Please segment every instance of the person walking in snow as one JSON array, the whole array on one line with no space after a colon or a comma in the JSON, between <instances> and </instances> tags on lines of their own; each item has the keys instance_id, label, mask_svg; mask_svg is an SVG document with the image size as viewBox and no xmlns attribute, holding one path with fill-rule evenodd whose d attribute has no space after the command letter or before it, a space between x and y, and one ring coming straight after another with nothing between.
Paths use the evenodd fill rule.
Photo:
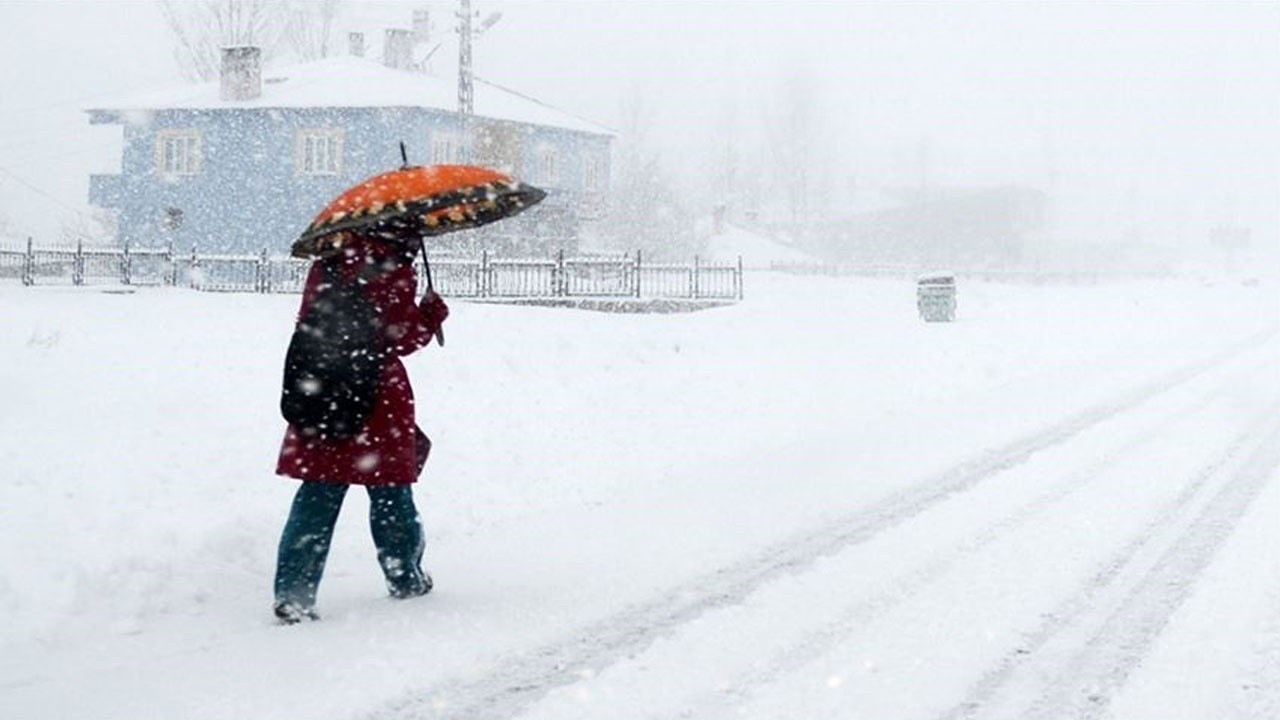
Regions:
<instances>
[{"instance_id":1,"label":"person walking in snow","mask_svg":"<svg viewBox=\"0 0 1280 720\"><path fill-rule=\"evenodd\" d=\"M421 566L425 537L412 492L431 445L416 423L414 396L401 358L425 346L439 331L449 312L444 300L430 290L419 304L415 302L416 279L412 264L416 248L408 244L348 233L340 253L314 261L307 278L298 317L306 319L321 292L334 281L355 287L373 309L381 369L371 411L357 433L338 438L312 428L290 424L282 442L276 473L301 480L280 540L274 584L274 615L284 624L319 619L314 606L339 511L350 485L364 485L370 498L370 528L389 593L397 599L424 595L432 589L432 578Z\"/></svg>"}]
</instances>

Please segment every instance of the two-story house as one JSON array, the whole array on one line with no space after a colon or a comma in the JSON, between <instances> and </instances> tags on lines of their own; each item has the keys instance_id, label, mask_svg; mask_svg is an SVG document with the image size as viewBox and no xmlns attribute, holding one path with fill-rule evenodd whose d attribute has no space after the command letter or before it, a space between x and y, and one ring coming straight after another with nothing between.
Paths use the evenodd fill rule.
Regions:
<instances>
[{"instance_id":1,"label":"two-story house","mask_svg":"<svg viewBox=\"0 0 1280 720\"><path fill-rule=\"evenodd\" d=\"M434 239L433 244L444 249L488 247L495 252L543 254L561 249L573 252L582 223L598 217L608 185L612 132L507 88L475 80L473 115L458 114L456 83L350 54L277 69L263 68L257 47L225 48L220 81L151 93L88 111L91 124L120 124L123 134L121 173L91 176L90 203L116 211L119 240L142 245L198 246L203 252L283 251L331 198L364 178L401 165L399 142L405 142L412 164L469 163L499 168L548 191L547 199L538 208L497 226Z\"/></svg>"}]
</instances>

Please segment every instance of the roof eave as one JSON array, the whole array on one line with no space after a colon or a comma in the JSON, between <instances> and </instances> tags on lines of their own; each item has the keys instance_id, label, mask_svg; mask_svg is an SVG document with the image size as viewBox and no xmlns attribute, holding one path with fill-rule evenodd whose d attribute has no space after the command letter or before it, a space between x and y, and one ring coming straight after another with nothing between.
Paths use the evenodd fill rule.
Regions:
<instances>
[{"instance_id":1,"label":"roof eave","mask_svg":"<svg viewBox=\"0 0 1280 720\"><path fill-rule=\"evenodd\" d=\"M90 115L90 124L122 124L128 122L126 116L137 114L153 114L172 111L203 112L248 111L270 111L363 110L380 110L397 109L422 110L456 116L458 112L434 106L406 104L402 105L330 105L308 106L273 105L233 106L144 107L126 108L91 108L84 111ZM550 124L517 120L497 116L473 115L472 117L488 122L543 128L567 133L604 138L612 141L617 134L606 128L596 131Z\"/></svg>"}]
</instances>

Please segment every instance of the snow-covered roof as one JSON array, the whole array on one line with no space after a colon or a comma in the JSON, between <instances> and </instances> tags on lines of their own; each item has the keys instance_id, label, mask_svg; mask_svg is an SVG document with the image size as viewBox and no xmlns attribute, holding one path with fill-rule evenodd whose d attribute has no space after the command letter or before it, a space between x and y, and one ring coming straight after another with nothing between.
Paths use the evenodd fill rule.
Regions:
<instances>
[{"instance_id":1,"label":"snow-covered roof","mask_svg":"<svg viewBox=\"0 0 1280 720\"><path fill-rule=\"evenodd\" d=\"M457 106L457 79L389 68L373 60L354 56L340 56L281 67L263 68L261 96L249 101L229 101L220 99L220 81L166 87L120 99L111 107L100 110L131 111L182 109L345 107L420 107L455 111ZM474 83L474 112L477 116L539 125L595 134L614 134L608 128L581 118L499 85L476 79Z\"/></svg>"}]
</instances>

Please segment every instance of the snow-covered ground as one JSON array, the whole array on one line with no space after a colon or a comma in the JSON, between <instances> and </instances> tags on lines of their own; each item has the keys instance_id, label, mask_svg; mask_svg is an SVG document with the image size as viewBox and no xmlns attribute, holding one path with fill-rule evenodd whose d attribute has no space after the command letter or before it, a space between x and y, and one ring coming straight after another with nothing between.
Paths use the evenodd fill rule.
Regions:
<instances>
[{"instance_id":1,"label":"snow-covered ground","mask_svg":"<svg viewBox=\"0 0 1280 720\"><path fill-rule=\"evenodd\" d=\"M283 427L276 410L280 367L298 298L145 289L127 295L98 288L0 287L0 717L17 719L442 718L1280 718L1280 435L1280 345L1274 288L1149 281L1074 288L962 283L957 323L920 323L910 281L748 275L747 300L735 306L685 315L629 316L454 302L445 348L431 347L407 360L434 453L417 495L428 525L433 594L411 602L385 599L358 491L349 495L320 597L321 623L278 628L269 612L275 544L295 483L270 474Z\"/></svg>"},{"instance_id":2,"label":"snow-covered ground","mask_svg":"<svg viewBox=\"0 0 1280 720\"><path fill-rule=\"evenodd\" d=\"M798 249L783 244L770 237L727 223L721 232L713 232L708 236L707 251L709 258L714 262L729 264L741 261L746 268L769 270L774 264L809 265L815 266L822 265L822 261Z\"/></svg>"}]
</instances>

